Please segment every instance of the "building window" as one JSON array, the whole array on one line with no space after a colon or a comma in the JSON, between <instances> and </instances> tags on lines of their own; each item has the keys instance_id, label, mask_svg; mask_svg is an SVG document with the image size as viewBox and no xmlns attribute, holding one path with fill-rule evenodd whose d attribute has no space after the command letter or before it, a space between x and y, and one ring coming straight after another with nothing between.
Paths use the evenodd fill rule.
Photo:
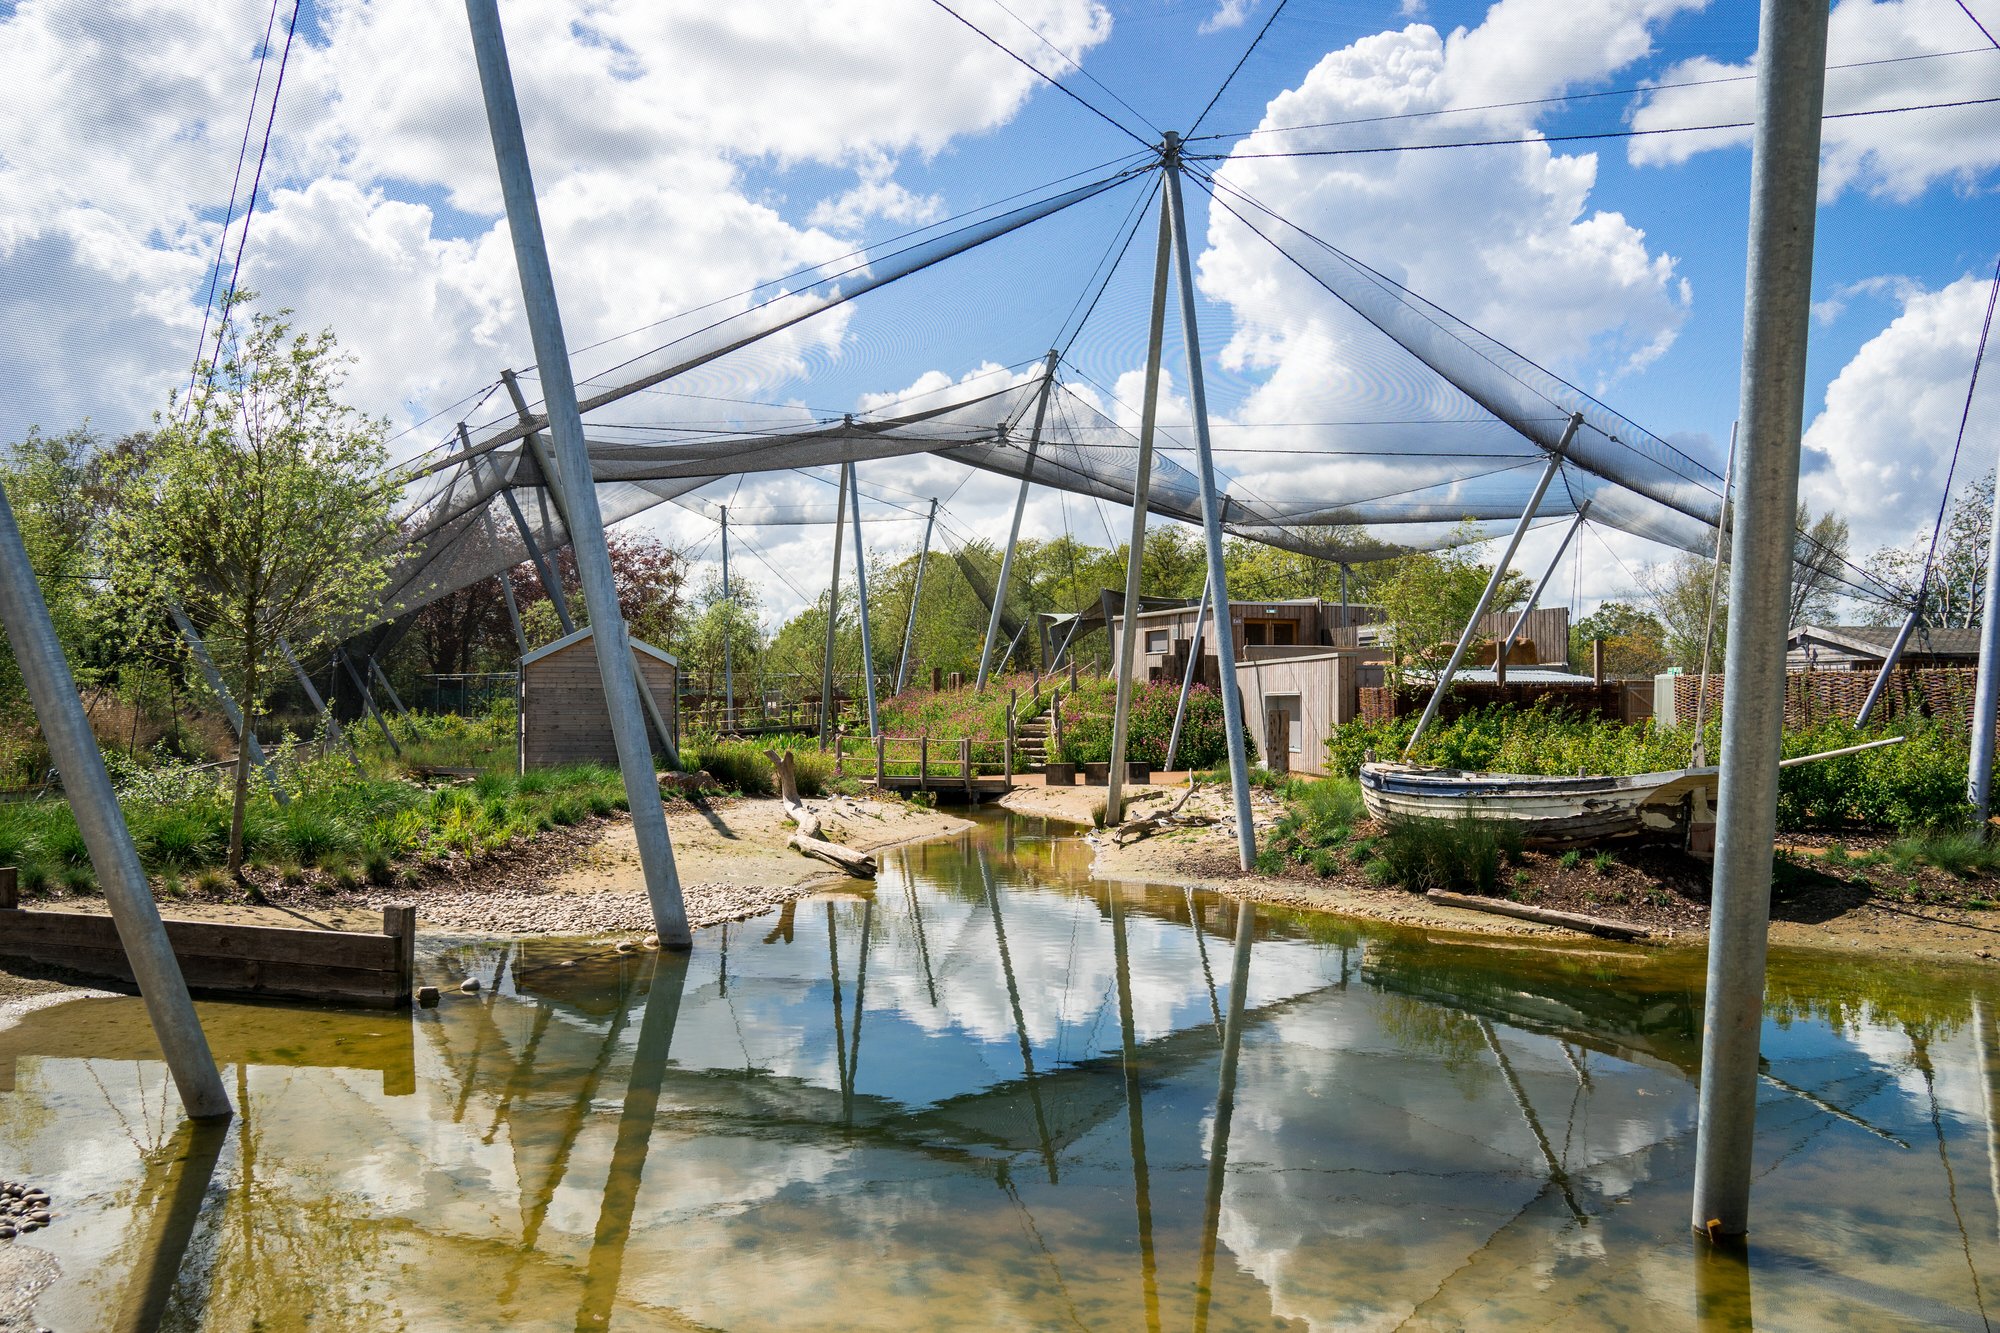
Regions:
<instances>
[{"instance_id":1,"label":"building window","mask_svg":"<svg viewBox=\"0 0 2000 1333\"><path fill-rule=\"evenodd\" d=\"M1297 641L1296 637L1297 627L1295 622L1287 621L1283 622L1273 622L1270 626L1272 644L1282 646L1294 646Z\"/></svg>"},{"instance_id":2,"label":"building window","mask_svg":"<svg viewBox=\"0 0 2000 1333\"><path fill-rule=\"evenodd\" d=\"M1145 632L1145 651L1149 654L1166 654L1169 650L1169 631L1162 629L1155 630L1150 629Z\"/></svg>"},{"instance_id":3,"label":"building window","mask_svg":"<svg viewBox=\"0 0 2000 1333\"><path fill-rule=\"evenodd\" d=\"M1263 646L1267 645L1266 626L1261 623L1245 623L1245 646Z\"/></svg>"}]
</instances>

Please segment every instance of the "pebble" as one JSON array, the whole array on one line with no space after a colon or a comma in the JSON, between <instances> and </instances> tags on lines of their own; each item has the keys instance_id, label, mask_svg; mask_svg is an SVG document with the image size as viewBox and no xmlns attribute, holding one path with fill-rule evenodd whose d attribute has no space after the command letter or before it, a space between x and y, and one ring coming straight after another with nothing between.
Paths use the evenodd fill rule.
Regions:
<instances>
[{"instance_id":1,"label":"pebble","mask_svg":"<svg viewBox=\"0 0 2000 1333\"><path fill-rule=\"evenodd\" d=\"M477 994L481 988L481 984L477 978L467 978L460 983L459 990L464 994Z\"/></svg>"},{"instance_id":2,"label":"pebble","mask_svg":"<svg viewBox=\"0 0 2000 1333\"><path fill-rule=\"evenodd\" d=\"M440 997L439 987L426 985L418 988L416 996L419 1006L427 1008L434 1007L439 1003Z\"/></svg>"},{"instance_id":3,"label":"pebble","mask_svg":"<svg viewBox=\"0 0 2000 1333\"><path fill-rule=\"evenodd\" d=\"M10 1240L19 1235L31 1233L50 1225L53 1219L50 1199L46 1191L17 1182L0 1181L0 1241Z\"/></svg>"},{"instance_id":4,"label":"pebble","mask_svg":"<svg viewBox=\"0 0 2000 1333\"><path fill-rule=\"evenodd\" d=\"M660 937L656 934L648 934L644 940L644 947L651 949L658 949L660 946Z\"/></svg>"}]
</instances>

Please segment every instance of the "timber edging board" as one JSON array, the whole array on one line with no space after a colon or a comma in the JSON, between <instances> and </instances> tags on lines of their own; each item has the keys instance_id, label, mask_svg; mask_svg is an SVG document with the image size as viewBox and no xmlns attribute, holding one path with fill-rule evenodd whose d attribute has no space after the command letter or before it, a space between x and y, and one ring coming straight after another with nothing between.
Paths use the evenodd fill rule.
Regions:
<instances>
[{"instance_id":1,"label":"timber edging board","mask_svg":"<svg viewBox=\"0 0 2000 1333\"><path fill-rule=\"evenodd\" d=\"M384 907L382 933L313 930L165 919L166 933L189 989L195 993L227 997L302 1000L391 1008L411 1003L414 966L415 908L407 904ZM0 874L0 953L132 984L132 973L112 918L94 913L21 910L5 890L8 873Z\"/></svg>"},{"instance_id":2,"label":"timber edging board","mask_svg":"<svg viewBox=\"0 0 2000 1333\"><path fill-rule=\"evenodd\" d=\"M1583 914L1533 907L1501 899L1459 894L1440 890L1429 890L1425 896L1434 903L1556 926L1613 939L1636 941L1650 938L1650 931L1643 927Z\"/></svg>"}]
</instances>

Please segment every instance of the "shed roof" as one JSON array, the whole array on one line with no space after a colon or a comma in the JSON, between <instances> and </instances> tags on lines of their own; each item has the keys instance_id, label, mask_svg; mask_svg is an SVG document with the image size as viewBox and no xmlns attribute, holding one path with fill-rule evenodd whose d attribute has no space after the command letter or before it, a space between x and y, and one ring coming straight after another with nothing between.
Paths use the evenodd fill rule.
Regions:
<instances>
[{"instance_id":1,"label":"shed roof","mask_svg":"<svg viewBox=\"0 0 2000 1333\"><path fill-rule=\"evenodd\" d=\"M1804 624L1789 630L1788 647L1799 647L1807 637L1861 654L1881 658L1893 647L1900 626L1853 626ZM1979 630L1975 628L1920 628L1912 636L1905 652L1919 656L1945 656L1975 658L1979 655Z\"/></svg>"},{"instance_id":2,"label":"shed roof","mask_svg":"<svg viewBox=\"0 0 2000 1333\"><path fill-rule=\"evenodd\" d=\"M577 644L593 635L593 627L586 625L521 657L520 666L525 667L534 662L553 655ZM679 664L674 656L642 640L629 638L632 648L677 669Z\"/></svg>"}]
</instances>

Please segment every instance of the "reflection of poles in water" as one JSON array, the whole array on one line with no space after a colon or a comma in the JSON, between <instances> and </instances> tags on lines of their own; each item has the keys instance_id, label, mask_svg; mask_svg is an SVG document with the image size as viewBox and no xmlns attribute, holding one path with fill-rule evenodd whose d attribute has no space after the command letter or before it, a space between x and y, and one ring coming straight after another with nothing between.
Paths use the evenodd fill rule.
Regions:
<instances>
[{"instance_id":1,"label":"reflection of poles in water","mask_svg":"<svg viewBox=\"0 0 2000 1333\"><path fill-rule=\"evenodd\" d=\"M1984 1324L1990 1329L1991 1323L1986 1314L1981 1281L1971 1250L1969 1236L1958 1200L1954 1170L1950 1161L1942 1126L1941 1111L1936 1092L1934 1067L1930 1057L1928 1037L1919 1035L1905 1024L1906 1035L1911 1043L1913 1060L1924 1079L1928 1096L1931 1119L1947 1186L1948 1199L1961 1239L1961 1245L1970 1277L1972 1293Z\"/></svg>"},{"instance_id":2,"label":"reflection of poles in water","mask_svg":"<svg viewBox=\"0 0 2000 1333\"><path fill-rule=\"evenodd\" d=\"M718 996L727 997L728 977L728 940L729 922L725 921L720 925L720 941L718 983Z\"/></svg>"},{"instance_id":3,"label":"reflection of poles in water","mask_svg":"<svg viewBox=\"0 0 2000 1333\"><path fill-rule=\"evenodd\" d=\"M925 978L928 996L933 1009L939 1005L933 968L928 951L926 931L922 915L920 899L914 877L911 873L908 855L905 851L900 858L903 883L916 933L919 955Z\"/></svg>"},{"instance_id":4,"label":"reflection of poles in water","mask_svg":"<svg viewBox=\"0 0 2000 1333\"><path fill-rule=\"evenodd\" d=\"M1223 1031L1223 1020L1211 965L1205 943L1205 933L1203 915L1192 888L1184 889L1188 909L1189 919L1200 959L1202 971L1210 1002L1213 1022L1218 1034Z\"/></svg>"},{"instance_id":5,"label":"reflection of poles in water","mask_svg":"<svg viewBox=\"0 0 2000 1333\"><path fill-rule=\"evenodd\" d=\"M577 1318L577 1329L608 1328L619 1288L624 1256L651 1139L655 1130L665 1071L685 987L689 958L686 952L660 950L654 954L655 964L628 1079L603 1197L586 1272L583 1303Z\"/></svg>"},{"instance_id":6,"label":"reflection of poles in water","mask_svg":"<svg viewBox=\"0 0 2000 1333\"><path fill-rule=\"evenodd\" d=\"M872 931L872 917L874 902L872 896L866 900L863 908L862 935L857 967L854 1007L849 1050L846 1062L847 1080L843 1098L843 1120L851 1125L858 1078L858 1061L864 1008L867 967Z\"/></svg>"},{"instance_id":7,"label":"reflection of poles in water","mask_svg":"<svg viewBox=\"0 0 2000 1333\"><path fill-rule=\"evenodd\" d=\"M1475 1019L1489 1049L1494 1055L1504 1079L1545 1160L1549 1181L1559 1189L1572 1216L1579 1225L1587 1225L1588 1221L1575 1196L1566 1170L1560 1162L1489 1020L1480 1017Z\"/></svg>"},{"instance_id":8,"label":"reflection of poles in water","mask_svg":"<svg viewBox=\"0 0 2000 1333\"><path fill-rule=\"evenodd\" d=\"M981 852L977 858L990 915L994 925L1000 958L1022 1057L1024 1072L1046 1168L1051 1184L1058 1183L1058 1168L1032 1060L1032 1051L1017 983L1007 943L997 889L986 857Z\"/></svg>"},{"instance_id":9,"label":"reflection of poles in water","mask_svg":"<svg viewBox=\"0 0 2000 1333\"><path fill-rule=\"evenodd\" d=\"M225 1122L185 1121L153 1164L160 1172L151 1221L139 1262L127 1284L113 1328L120 1333L149 1333L161 1325L228 1132ZM197 1293L205 1293L208 1284L190 1284ZM185 1312L201 1323L199 1309Z\"/></svg>"},{"instance_id":10,"label":"reflection of poles in water","mask_svg":"<svg viewBox=\"0 0 2000 1333\"><path fill-rule=\"evenodd\" d=\"M529 1204L523 1229L522 1249L524 1253L535 1248L548 1211L566 1173L570 1157L593 1108L598 1088L616 1050L618 1038L629 1017L631 988L627 963L621 962L618 998L599 1051L575 1100L550 1163L543 1187Z\"/></svg>"},{"instance_id":11,"label":"reflection of poles in water","mask_svg":"<svg viewBox=\"0 0 2000 1333\"><path fill-rule=\"evenodd\" d=\"M1211 1298L1229 1139L1236 1088L1238 1064L1255 920L1254 908L1248 903L1237 904L1229 1004L1223 1031L1219 1085L1210 1149L1194 1325L1196 1333L1206 1330Z\"/></svg>"},{"instance_id":12,"label":"reflection of poles in water","mask_svg":"<svg viewBox=\"0 0 2000 1333\"><path fill-rule=\"evenodd\" d=\"M1573 1050L1567 1041L1559 1043L1559 1047L1575 1073L1579 1084L1583 1088L1588 1089L1592 1087L1591 1078L1587 1065L1587 1052L1582 1056Z\"/></svg>"},{"instance_id":13,"label":"reflection of poles in water","mask_svg":"<svg viewBox=\"0 0 2000 1333\"><path fill-rule=\"evenodd\" d=\"M826 904L827 929L838 1081L843 1103L844 1113L850 1084L847 1062L847 1045L840 969L837 946L837 925L835 905L830 899Z\"/></svg>"},{"instance_id":14,"label":"reflection of poles in water","mask_svg":"<svg viewBox=\"0 0 2000 1333\"><path fill-rule=\"evenodd\" d=\"M453 1112L453 1124L461 1123L477 1078L479 1068L484 1052L498 1031L492 1015L506 970L509 956L514 946L510 944L502 950L480 1006L480 1029L463 1078Z\"/></svg>"},{"instance_id":15,"label":"reflection of poles in water","mask_svg":"<svg viewBox=\"0 0 2000 1333\"><path fill-rule=\"evenodd\" d=\"M1806 1089L1790 1083L1772 1074L1767 1069L1760 1072L1760 1080L1766 1084L1799 1098L1823 1113L1859 1128L1868 1133L1905 1149L1911 1146L1907 1141L1836 1105Z\"/></svg>"},{"instance_id":16,"label":"reflection of poles in water","mask_svg":"<svg viewBox=\"0 0 2000 1333\"><path fill-rule=\"evenodd\" d=\"M1720 1332L1753 1329L1752 1282L1746 1247L1741 1238L1731 1236L1711 1244L1703 1240L1694 1246L1696 1328L1704 1333L1710 1330Z\"/></svg>"},{"instance_id":17,"label":"reflection of poles in water","mask_svg":"<svg viewBox=\"0 0 2000 1333\"><path fill-rule=\"evenodd\" d=\"M2000 1121L1996 1121L1996 1110L1989 1026L1982 1001L1975 997L1972 1001L1972 1017L1983 1113L1986 1126L1986 1139L1989 1185L1996 1211L1996 1224L2000 1224Z\"/></svg>"},{"instance_id":18,"label":"reflection of poles in water","mask_svg":"<svg viewBox=\"0 0 2000 1333\"><path fill-rule=\"evenodd\" d=\"M1123 1071L1127 1108L1146 1321L1148 1331L1160 1329L1159 1303L1148 1168L1144 1133L1142 1091L1136 1044L1134 1016L1123 899L1119 888L1112 888L1110 907L1114 937L1116 980L1120 1011Z\"/></svg>"}]
</instances>

